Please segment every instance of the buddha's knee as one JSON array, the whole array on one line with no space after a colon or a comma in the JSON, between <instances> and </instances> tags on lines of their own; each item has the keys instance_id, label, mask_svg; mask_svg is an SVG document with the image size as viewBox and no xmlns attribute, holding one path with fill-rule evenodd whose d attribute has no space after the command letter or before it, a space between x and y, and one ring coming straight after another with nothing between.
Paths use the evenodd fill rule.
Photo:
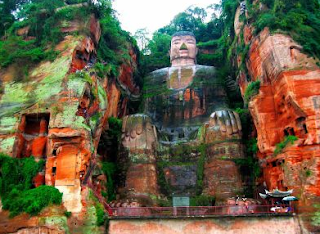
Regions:
<instances>
[{"instance_id":1,"label":"buddha's knee","mask_svg":"<svg viewBox=\"0 0 320 234\"><path fill-rule=\"evenodd\" d=\"M151 120L147 115L141 114L134 114L136 115L131 115L124 117L123 121L122 130L122 144L126 149L131 150L155 150L157 139L156 129L154 125L152 125Z\"/></svg>"}]
</instances>

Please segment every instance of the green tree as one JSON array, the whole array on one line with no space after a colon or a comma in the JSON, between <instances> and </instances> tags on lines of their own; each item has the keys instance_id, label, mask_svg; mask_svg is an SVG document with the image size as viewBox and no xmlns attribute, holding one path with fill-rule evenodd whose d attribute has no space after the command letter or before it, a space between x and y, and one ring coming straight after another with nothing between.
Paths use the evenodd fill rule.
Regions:
<instances>
[{"instance_id":1,"label":"green tree","mask_svg":"<svg viewBox=\"0 0 320 234\"><path fill-rule=\"evenodd\" d=\"M150 40L148 37L149 33L146 28L141 28L143 29L138 29L135 33L133 37L134 37L137 42L138 46L143 54L149 53L148 49L147 51L147 46Z\"/></svg>"},{"instance_id":2,"label":"green tree","mask_svg":"<svg viewBox=\"0 0 320 234\"><path fill-rule=\"evenodd\" d=\"M144 71L141 72L145 74L160 68L166 67L170 66L169 52L170 46L171 36L167 34L158 33L158 32L153 34L152 41L151 39L146 49L148 52L148 54L142 56L142 67L144 67Z\"/></svg>"},{"instance_id":3,"label":"green tree","mask_svg":"<svg viewBox=\"0 0 320 234\"><path fill-rule=\"evenodd\" d=\"M13 23L15 19L13 15L13 13L17 10L24 4L30 1L28 0L4 0L0 1L0 37L4 35L6 31Z\"/></svg>"}]
</instances>

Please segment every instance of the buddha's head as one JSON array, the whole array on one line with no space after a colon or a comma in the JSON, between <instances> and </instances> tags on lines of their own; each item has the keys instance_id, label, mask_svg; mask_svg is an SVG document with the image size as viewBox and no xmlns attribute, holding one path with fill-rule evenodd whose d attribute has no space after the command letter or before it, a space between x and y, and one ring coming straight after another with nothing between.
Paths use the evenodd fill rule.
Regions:
<instances>
[{"instance_id":1,"label":"buddha's head","mask_svg":"<svg viewBox=\"0 0 320 234\"><path fill-rule=\"evenodd\" d=\"M194 34L191 32L185 31L181 31L176 33L172 36L170 54L170 59L172 66L194 65L196 61L196 57L198 50L196 46L196 40Z\"/></svg>"}]
</instances>

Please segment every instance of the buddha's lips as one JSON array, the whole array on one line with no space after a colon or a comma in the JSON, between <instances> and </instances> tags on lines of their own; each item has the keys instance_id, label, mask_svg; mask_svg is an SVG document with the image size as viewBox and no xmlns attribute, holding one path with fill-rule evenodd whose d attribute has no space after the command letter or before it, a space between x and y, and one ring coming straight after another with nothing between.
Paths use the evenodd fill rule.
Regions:
<instances>
[{"instance_id":1,"label":"buddha's lips","mask_svg":"<svg viewBox=\"0 0 320 234\"><path fill-rule=\"evenodd\" d=\"M179 50L179 54L182 55L188 55L188 50Z\"/></svg>"}]
</instances>

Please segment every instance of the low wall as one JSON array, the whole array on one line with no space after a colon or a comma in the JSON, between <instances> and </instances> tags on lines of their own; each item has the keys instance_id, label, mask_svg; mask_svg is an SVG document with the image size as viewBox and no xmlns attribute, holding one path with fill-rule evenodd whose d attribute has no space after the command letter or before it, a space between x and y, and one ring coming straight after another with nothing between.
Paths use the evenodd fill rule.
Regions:
<instances>
[{"instance_id":1,"label":"low wall","mask_svg":"<svg viewBox=\"0 0 320 234\"><path fill-rule=\"evenodd\" d=\"M277 233L282 234L300 234L301 232L299 225L295 218L291 216L282 216L280 217L228 217L206 218L180 219L144 219L110 220L109 234L273 234Z\"/></svg>"}]
</instances>

